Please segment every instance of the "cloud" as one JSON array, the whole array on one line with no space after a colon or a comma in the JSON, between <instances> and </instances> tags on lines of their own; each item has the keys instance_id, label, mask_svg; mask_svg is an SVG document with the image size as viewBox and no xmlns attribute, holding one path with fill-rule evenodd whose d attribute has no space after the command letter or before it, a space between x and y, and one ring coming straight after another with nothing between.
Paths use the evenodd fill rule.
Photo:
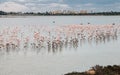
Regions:
<instances>
[{"instance_id":1,"label":"cloud","mask_svg":"<svg viewBox=\"0 0 120 75\"><path fill-rule=\"evenodd\" d=\"M90 7L94 6L94 4L92 3L87 3L83 4L79 4L74 6L77 7L81 8L82 6L82 8L85 7L89 8Z\"/></svg>"},{"instance_id":2,"label":"cloud","mask_svg":"<svg viewBox=\"0 0 120 75\"><path fill-rule=\"evenodd\" d=\"M17 0L20 2L25 2L25 0Z\"/></svg>"},{"instance_id":3,"label":"cloud","mask_svg":"<svg viewBox=\"0 0 120 75\"><path fill-rule=\"evenodd\" d=\"M88 10L103 11L110 11L108 10L112 11L110 10L115 11L120 11L120 0L114 0L116 1L112 0L0 0L1 4L0 5L0 10L9 11L13 11L17 12L20 11L24 12L26 11L30 12L28 11L33 12L41 12L55 10L77 10L77 11L85 9L83 10Z\"/></svg>"},{"instance_id":4,"label":"cloud","mask_svg":"<svg viewBox=\"0 0 120 75\"><path fill-rule=\"evenodd\" d=\"M91 3L88 3L84 4L84 6L93 6L95 4Z\"/></svg>"},{"instance_id":5,"label":"cloud","mask_svg":"<svg viewBox=\"0 0 120 75\"><path fill-rule=\"evenodd\" d=\"M63 2L65 0L59 0L59 2Z\"/></svg>"},{"instance_id":6,"label":"cloud","mask_svg":"<svg viewBox=\"0 0 120 75\"><path fill-rule=\"evenodd\" d=\"M30 3L26 3L25 6L29 7L30 10L34 12L43 12L55 10L66 10L71 8L69 5L60 3L54 3L44 4L40 3L42 4L38 3L40 4Z\"/></svg>"},{"instance_id":7,"label":"cloud","mask_svg":"<svg viewBox=\"0 0 120 75\"><path fill-rule=\"evenodd\" d=\"M16 2L5 2L1 4L0 5L0 10L8 12L43 12L55 10L66 10L71 8L69 5L61 3L43 3L37 2L39 3L33 2L26 2L22 3ZM21 1L26 1L24 0L18 0ZM43 0L39 0L41 1Z\"/></svg>"},{"instance_id":8,"label":"cloud","mask_svg":"<svg viewBox=\"0 0 120 75\"><path fill-rule=\"evenodd\" d=\"M25 6L35 6L37 4L33 3L25 3Z\"/></svg>"},{"instance_id":9,"label":"cloud","mask_svg":"<svg viewBox=\"0 0 120 75\"><path fill-rule=\"evenodd\" d=\"M48 4L46 8L50 10L50 11L53 10L68 10L72 8L70 6L66 4L56 3L50 3L52 4Z\"/></svg>"},{"instance_id":10,"label":"cloud","mask_svg":"<svg viewBox=\"0 0 120 75\"><path fill-rule=\"evenodd\" d=\"M14 2L5 2L1 4L0 5L0 10L7 12L21 12L29 10L27 9L29 8L25 6Z\"/></svg>"},{"instance_id":11,"label":"cloud","mask_svg":"<svg viewBox=\"0 0 120 75\"><path fill-rule=\"evenodd\" d=\"M51 2L50 7L57 7L64 8L68 8L70 7L66 4L62 4L56 3L52 3Z\"/></svg>"}]
</instances>

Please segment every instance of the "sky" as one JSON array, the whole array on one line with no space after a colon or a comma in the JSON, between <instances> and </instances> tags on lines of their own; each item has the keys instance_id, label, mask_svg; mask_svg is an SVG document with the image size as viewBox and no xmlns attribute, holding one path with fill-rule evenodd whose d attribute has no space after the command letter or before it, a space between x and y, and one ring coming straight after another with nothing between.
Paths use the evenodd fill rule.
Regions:
<instances>
[{"instance_id":1,"label":"sky","mask_svg":"<svg viewBox=\"0 0 120 75\"><path fill-rule=\"evenodd\" d=\"M120 11L120 0L0 0L0 10L7 12L43 12L47 11L60 10L71 10L78 11L82 10L93 11L97 12L108 11Z\"/></svg>"}]
</instances>

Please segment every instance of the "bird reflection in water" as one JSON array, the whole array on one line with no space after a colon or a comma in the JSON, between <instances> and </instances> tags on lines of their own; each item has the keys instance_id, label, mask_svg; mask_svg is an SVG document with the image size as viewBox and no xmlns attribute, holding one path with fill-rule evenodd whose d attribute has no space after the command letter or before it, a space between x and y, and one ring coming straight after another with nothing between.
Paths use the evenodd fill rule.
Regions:
<instances>
[{"instance_id":1,"label":"bird reflection in water","mask_svg":"<svg viewBox=\"0 0 120 75\"><path fill-rule=\"evenodd\" d=\"M95 43L97 45L101 43L105 43L110 41L113 40L117 40L120 33L120 25L90 25L90 22L89 25L75 25L57 26L51 27L47 26L43 26L35 25L26 26L6 27L0 29L0 52L4 52L9 53L14 51L15 52L23 51L28 52L26 51L31 51L31 50L36 52L39 53L42 51L47 51L49 53L55 53L63 51L61 50L66 50L68 47L69 49L74 48L76 50L77 48L83 46L81 45L85 45L85 43L89 43L90 44Z\"/></svg>"}]
</instances>

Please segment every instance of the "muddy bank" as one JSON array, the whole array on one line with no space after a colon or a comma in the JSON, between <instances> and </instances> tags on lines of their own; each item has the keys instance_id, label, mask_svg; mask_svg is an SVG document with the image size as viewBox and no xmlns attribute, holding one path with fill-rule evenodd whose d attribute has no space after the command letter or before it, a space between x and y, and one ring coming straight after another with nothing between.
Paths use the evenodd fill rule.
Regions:
<instances>
[{"instance_id":1,"label":"muddy bank","mask_svg":"<svg viewBox=\"0 0 120 75\"><path fill-rule=\"evenodd\" d=\"M66 75L120 75L120 65L114 65L110 66L112 65L105 66L101 66L97 65L93 67L89 70L84 72L73 72L65 74Z\"/></svg>"}]
</instances>

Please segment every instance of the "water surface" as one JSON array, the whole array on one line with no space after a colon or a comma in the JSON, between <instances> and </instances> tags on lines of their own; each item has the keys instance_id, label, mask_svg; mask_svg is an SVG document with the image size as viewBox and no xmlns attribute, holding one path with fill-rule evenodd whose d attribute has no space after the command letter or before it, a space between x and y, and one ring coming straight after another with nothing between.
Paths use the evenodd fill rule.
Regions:
<instances>
[{"instance_id":1,"label":"water surface","mask_svg":"<svg viewBox=\"0 0 120 75\"><path fill-rule=\"evenodd\" d=\"M97 44L94 42L90 43L86 42L84 42L81 44L76 48L64 48L61 50L53 51L55 50L50 50L50 51L44 48L40 50L38 49L30 49L32 48L26 49L25 48L18 50L20 49L14 50L0 50L0 75L62 75L69 72L76 71L83 71L87 70L91 67L97 64L102 65L107 65L120 64L120 59L119 61L120 55L120 45L120 40L119 35L117 39L118 40L110 40L104 43L104 42L99 43ZM45 26L58 26L67 25L80 24L87 25L89 21L89 23L95 25L103 25L115 23L117 25L119 25L120 23L120 16L38 16L29 16L31 17L7 18L0 18L0 29L4 29L5 27L20 26L27 27L36 25ZM22 29L28 32L27 29ZM54 20L55 22L55 23L53 22Z\"/></svg>"}]
</instances>

